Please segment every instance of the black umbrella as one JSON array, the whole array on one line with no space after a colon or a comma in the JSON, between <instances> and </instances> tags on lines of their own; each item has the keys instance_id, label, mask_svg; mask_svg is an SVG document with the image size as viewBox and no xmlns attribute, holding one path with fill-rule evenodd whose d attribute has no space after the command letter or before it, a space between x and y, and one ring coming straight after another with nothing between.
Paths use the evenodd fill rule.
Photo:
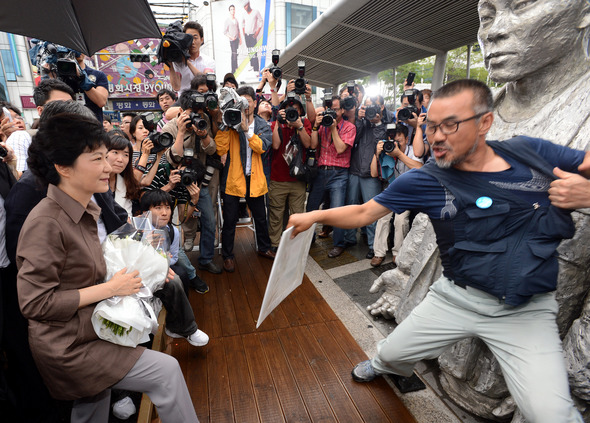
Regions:
<instances>
[{"instance_id":1,"label":"black umbrella","mask_svg":"<svg viewBox=\"0 0 590 423\"><path fill-rule=\"evenodd\" d=\"M161 38L161 33L147 0L101 0L97 1L85 0L4 0L0 10L0 31L23 35L62 45L90 56L103 48L117 43L140 38Z\"/></svg>"}]
</instances>

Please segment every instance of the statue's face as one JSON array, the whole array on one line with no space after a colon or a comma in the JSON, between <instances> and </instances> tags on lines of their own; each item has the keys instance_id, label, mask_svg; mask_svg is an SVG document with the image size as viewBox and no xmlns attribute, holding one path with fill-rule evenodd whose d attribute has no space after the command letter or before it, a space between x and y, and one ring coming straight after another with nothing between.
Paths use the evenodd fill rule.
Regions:
<instances>
[{"instance_id":1,"label":"statue's face","mask_svg":"<svg viewBox=\"0 0 590 423\"><path fill-rule=\"evenodd\" d=\"M582 19L582 0L565 1L561 0L480 0L478 7L480 22L478 39L484 55L484 63L490 74L491 79L497 82L505 82L517 80L541 70L551 70L547 67L565 57L574 54L583 54L579 39L581 31L578 27Z\"/></svg>"}]
</instances>

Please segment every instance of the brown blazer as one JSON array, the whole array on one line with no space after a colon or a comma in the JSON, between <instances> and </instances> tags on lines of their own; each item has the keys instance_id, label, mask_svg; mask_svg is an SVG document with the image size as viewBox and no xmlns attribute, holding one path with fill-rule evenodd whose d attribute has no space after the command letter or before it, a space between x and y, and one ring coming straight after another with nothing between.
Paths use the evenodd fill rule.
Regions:
<instances>
[{"instance_id":1,"label":"brown blazer","mask_svg":"<svg viewBox=\"0 0 590 423\"><path fill-rule=\"evenodd\" d=\"M107 271L97 232L97 222L101 209L91 201L87 209L54 185L49 185L47 196L32 210L25 222L20 234L17 250L17 265L19 269L17 284L20 309L29 322L29 342L34 359L46 385L54 399L71 400L98 394L123 378L134 365L144 349L119 346L99 339L93 329L90 318L96 304L78 309L79 299L79 289L102 282Z\"/></svg>"}]
</instances>

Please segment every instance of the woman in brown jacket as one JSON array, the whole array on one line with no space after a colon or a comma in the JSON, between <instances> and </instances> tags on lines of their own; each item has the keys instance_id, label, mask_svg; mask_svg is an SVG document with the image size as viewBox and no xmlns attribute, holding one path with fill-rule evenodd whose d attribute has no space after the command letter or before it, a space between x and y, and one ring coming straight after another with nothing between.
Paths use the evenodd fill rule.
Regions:
<instances>
[{"instance_id":1,"label":"woman in brown jacket","mask_svg":"<svg viewBox=\"0 0 590 423\"><path fill-rule=\"evenodd\" d=\"M98 236L100 210L92 199L93 193L108 191L110 166L106 160L108 137L99 122L76 115L61 114L52 118L42 125L29 150L29 168L37 178L49 184L47 196L31 212L22 228L17 249L19 303L23 314L29 320L29 342L36 364L52 396L62 400L74 400L71 422L108 422L110 387L145 392L156 406L163 422L198 422L180 367L174 357L142 348L128 348L98 339L91 323L91 315L97 302L115 295L125 296L138 292L142 282L137 271L128 274L124 268L103 284L106 268Z\"/></svg>"}]
</instances>

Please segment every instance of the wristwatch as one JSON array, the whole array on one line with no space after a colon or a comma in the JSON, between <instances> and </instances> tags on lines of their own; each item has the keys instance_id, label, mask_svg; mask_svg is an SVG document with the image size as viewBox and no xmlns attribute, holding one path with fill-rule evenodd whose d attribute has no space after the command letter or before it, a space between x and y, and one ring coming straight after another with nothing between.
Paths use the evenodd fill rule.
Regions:
<instances>
[{"instance_id":1,"label":"wristwatch","mask_svg":"<svg viewBox=\"0 0 590 423\"><path fill-rule=\"evenodd\" d=\"M144 166L138 164L134 166L135 168L136 169L144 173L148 171L148 169Z\"/></svg>"},{"instance_id":2,"label":"wristwatch","mask_svg":"<svg viewBox=\"0 0 590 423\"><path fill-rule=\"evenodd\" d=\"M300 131L304 129L304 128L303 124L301 127L297 128L297 131Z\"/></svg>"},{"instance_id":3,"label":"wristwatch","mask_svg":"<svg viewBox=\"0 0 590 423\"><path fill-rule=\"evenodd\" d=\"M191 206L196 208L197 206L197 204L193 203L192 200L193 199L189 200L188 204Z\"/></svg>"}]
</instances>

